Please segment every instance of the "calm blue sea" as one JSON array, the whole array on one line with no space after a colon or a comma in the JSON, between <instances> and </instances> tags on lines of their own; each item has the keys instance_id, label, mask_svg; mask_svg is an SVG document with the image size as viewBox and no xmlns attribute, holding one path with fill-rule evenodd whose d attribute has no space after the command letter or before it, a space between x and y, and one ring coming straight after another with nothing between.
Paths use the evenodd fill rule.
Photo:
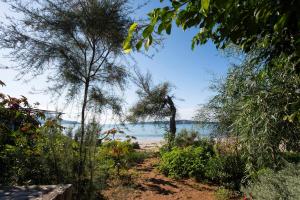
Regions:
<instances>
[{"instance_id":1,"label":"calm blue sea","mask_svg":"<svg viewBox=\"0 0 300 200\"><path fill-rule=\"evenodd\" d=\"M104 131L113 128L124 131L124 134L118 134L114 137L116 138L123 139L125 134L126 135L133 136L138 140L136 141L159 141L163 140L164 133L166 133L166 129L165 125L159 124L161 125L151 124L129 124L124 127L120 126L109 125L105 125L103 128ZM184 129L190 130L194 130L198 132L200 136L207 136L211 133L212 129L211 125L207 125L203 127L196 124L177 124L177 133Z\"/></svg>"},{"instance_id":2,"label":"calm blue sea","mask_svg":"<svg viewBox=\"0 0 300 200\"><path fill-rule=\"evenodd\" d=\"M115 139L120 139L122 140L126 138L125 135L134 136L138 142L143 142L152 141L150 142L162 141L165 133L166 133L166 125L162 124L128 124L124 126L118 125L114 125L108 124L110 125L104 125L102 128L102 132L115 128L125 133L115 135ZM200 136L207 137L212 131L212 124L208 124L204 126L198 126L200 125L190 123L186 124L182 123L183 124L177 124L177 133L179 133L182 129L193 130L198 132ZM63 124L63 126L67 127L78 128L79 126L78 124L74 125L67 124Z\"/></svg>"}]
</instances>

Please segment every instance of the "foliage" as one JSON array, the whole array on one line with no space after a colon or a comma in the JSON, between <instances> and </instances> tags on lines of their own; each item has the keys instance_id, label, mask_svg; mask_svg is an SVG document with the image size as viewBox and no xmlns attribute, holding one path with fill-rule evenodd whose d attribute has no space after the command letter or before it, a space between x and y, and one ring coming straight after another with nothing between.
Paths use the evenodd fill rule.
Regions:
<instances>
[{"instance_id":1,"label":"foliage","mask_svg":"<svg viewBox=\"0 0 300 200\"><path fill-rule=\"evenodd\" d=\"M216 200L229 200L231 196L231 194L230 190L223 188L218 188L216 192L215 193Z\"/></svg>"},{"instance_id":2,"label":"foliage","mask_svg":"<svg viewBox=\"0 0 300 200\"><path fill-rule=\"evenodd\" d=\"M221 155L214 157L210 159L205 167L205 176L207 179L216 183L219 183L228 187L239 190L246 173L245 175L245 163L240 157L236 155L232 155L228 154L229 155Z\"/></svg>"},{"instance_id":3,"label":"foliage","mask_svg":"<svg viewBox=\"0 0 300 200\"><path fill-rule=\"evenodd\" d=\"M182 149L177 147L173 148L172 151L164 153L162 156L160 166L160 170L165 174L171 177L175 178L198 177L203 177L204 173L205 166L212 155L210 151L205 151L205 149L201 147L196 147L188 146L190 147L182 148Z\"/></svg>"},{"instance_id":4,"label":"foliage","mask_svg":"<svg viewBox=\"0 0 300 200\"><path fill-rule=\"evenodd\" d=\"M116 95L115 90L125 88L128 73L124 65L119 62L123 53L122 48L122 44L126 37L128 28L132 21L129 13L127 0L97 1L99 0L74 0L70 1L60 0L52 0L40 1L40 0L28 1L12 0L7 2L11 7L13 11L19 13L20 18L9 17L4 25L0 27L0 47L9 50L9 55L13 61L17 62L17 68L22 76L26 74L32 74L34 77L45 72L49 72L48 81L53 84L48 88L58 96L67 91L68 100L73 100L80 96L82 101L81 108L81 120L79 150L78 177L77 192L80 193L81 181L84 181L84 170L86 163L85 134L87 133L86 126L86 120L87 112L92 109L99 114L105 109L111 109L112 113L120 116L122 113L122 99Z\"/></svg>"},{"instance_id":5,"label":"foliage","mask_svg":"<svg viewBox=\"0 0 300 200\"><path fill-rule=\"evenodd\" d=\"M164 145L160 150L161 157L160 170L167 175L173 177L178 178L193 177L199 180L206 180L229 187L233 189L239 189L246 174L245 169L245 162L236 151L227 151L228 147L226 147L226 151L220 147L219 143L215 144L215 142L205 138L200 138L195 131L182 130L176 137L174 147L170 152Z\"/></svg>"},{"instance_id":6,"label":"foliage","mask_svg":"<svg viewBox=\"0 0 300 200\"><path fill-rule=\"evenodd\" d=\"M132 148L135 149L140 149L141 148L138 142L132 142Z\"/></svg>"},{"instance_id":7,"label":"foliage","mask_svg":"<svg viewBox=\"0 0 300 200\"><path fill-rule=\"evenodd\" d=\"M181 147L185 147L190 146L194 144L196 139L198 138L199 134L197 131L193 131L193 130L190 131L186 129L182 129L176 136L174 141L175 145L176 146Z\"/></svg>"},{"instance_id":8,"label":"foliage","mask_svg":"<svg viewBox=\"0 0 300 200\"><path fill-rule=\"evenodd\" d=\"M76 169L76 160L78 156L78 144L71 138L63 134L62 128L59 124L59 119L48 119L42 126L39 121L45 118L44 114L30 106L25 97L18 99L1 94L0 113L1 118L0 123L1 130L0 141L0 163L2 175L0 183L6 185L23 184L47 184L70 183L74 180L74 169Z\"/></svg>"},{"instance_id":9,"label":"foliage","mask_svg":"<svg viewBox=\"0 0 300 200\"><path fill-rule=\"evenodd\" d=\"M0 164L1 174L0 184L10 184L23 183L36 177L35 176L41 172L38 168L39 164L36 160L40 153L38 146L38 143L41 136L38 131L40 125L38 118L44 117L44 115L38 111L34 110L29 104L26 97L18 98L11 97L0 93Z\"/></svg>"},{"instance_id":10,"label":"foliage","mask_svg":"<svg viewBox=\"0 0 300 200\"><path fill-rule=\"evenodd\" d=\"M295 199L293 200L299 199L300 193L299 185L300 183L300 165L288 165L287 167L277 172L269 169L265 171L259 175L258 179L248 186L244 191L246 193L253 196L254 199L264 199L268 200L279 199Z\"/></svg>"},{"instance_id":11,"label":"foliage","mask_svg":"<svg viewBox=\"0 0 300 200\"><path fill-rule=\"evenodd\" d=\"M0 184L5 185L13 185L18 184L22 185L33 184L61 184L65 183L70 184L75 184L79 161L79 143L72 138L72 130L66 133L60 123L59 115L57 118L44 120L44 114L30 106L25 97L18 99L1 94L0 107L0 126L1 130L0 139L0 161L1 175ZM81 195L91 199L94 193L92 191L96 188L100 188L104 185L105 179L105 173L99 169L99 159L95 156L98 152L97 141L99 127L92 123L87 126L87 132L85 140L85 146L86 164L84 167L84 180L81 192ZM44 121L42 126L39 120Z\"/></svg>"},{"instance_id":12,"label":"foliage","mask_svg":"<svg viewBox=\"0 0 300 200\"><path fill-rule=\"evenodd\" d=\"M222 183L225 179L227 176L226 172L224 170L225 163L225 159L223 157L217 156L210 159L205 167L206 168L205 172L205 176L211 181L218 183Z\"/></svg>"},{"instance_id":13,"label":"foliage","mask_svg":"<svg viewBox=\"0 0 300 200\"><path fill-rule=\"evenodd\" d=\"M177 1L168 1L165 7L153 9L148 15L149 19L147 25L139 24L145 28L139 29L138 25L134 24L128 38L132 37L132 33L137 29L138 34L142 36L141 40L137 42L135 48L140 49L144 43L146 50L152 43L153 35L157 33L161 35L164 30L167 34L171 33L173 22L184 30L194 28L199 31L194 37L192 41L192 47L199 44L203 44L210 40L219 48L225 48L233 44L239 46L246 54L254 49L260 49L261 51L258 57L262 57L265 59L271 59L280 55L283 51L289 55L296 53L298 59L300 54L299 31L300 27L299 25L300 15L297 9L300 6L299 1L280 1L258 0L251 1L235 0L230 1L216 0L195 0L193 1L183 0ZM128 50L132 46L127 46Z\"/></svg>"},{"instance_id":14,"label":"foliage","mask_svg":"<svg viewBox=\"0 0 300 200\"><path fill-rule=\"evenodd\" d=\"M112 141L104 143L101 147L98 156L101 157L103 162L110 163L110 166L108 166L108 169L116 169L118 177L119 175L120 177L120 170L128 169L131 166L142 161L147 157L146 153L137 151L133 149L134 145L129 141L124 141L124 142L116 140L112 140Z\"/></svg>"},{"instance_id":15,"label":"foliage","mask_svg":"<svg viewBox=\"0 0 300 200\"><path fill-rule=\"evenodd\" d=\"M216 118L219 122L218 131L220 137L227 136L237 139L237 144L242 151L243 156L247 162L247 172L253 172L265 167L277 168L282 165L282 156L281 151L290 151L299 152L300 138L298 132L300 127L299 114L300 101L298 93L300 82L300 78L296 71L296 67L293 63L293 57L288 57L281 55L279 59L274 59L268 65L252 60L247 60L239 66L234 66L229 73L224 83L216 87L218 93L210 102L208 106L215 114Z\"/></svg>"},{"instance_id":16,"label":"foliage","mask_svg":"<svg viewBox=\"0 0 300 200\"><path fill-rule=\"evenodd\" d=\"M153 85L152 81L152 77L150 73L142 74L138 71L136 71L136 77L134 81L138 87L137 94L139 98L137 102L130 108L129 113L128 120L132 122L142 121L149 120L164 120L168 117L170 118L169 131L168 129L169 136L168 141L169 147L173 141L175 137L176 131L176 107L173 101L175 97L171 93L171 87L169 83L165 82L157 85Z\"/></svg>"},{"instance_id":17,"label":"foliage","mask_svg":"<svg viewBox=\"0 0 300 200\"><path fill-rule=\"evenodd\" d=\"M281 155L284 160L290 163L294 163L295 164L300 163L300 153L298 152L282 152Z\"/></svg>"},{"instance_id":18,"label":"foliage","mask_svg":"<svg viewBox=\"0 0 300 200\"><path fill-rule=\"evenodd\" d=\"M41 162L42 165L40 166L43 170L42 179L44 184L50 184L73 183L75 177L76 167L78 163L78 149L79 145L68 135L63 132L63 128L60 124L60 118L55 118L53 119L48 119L40 129L41 138L38 144L40 151L40 155L38 158Z\"/></svg>"}]
</instances>

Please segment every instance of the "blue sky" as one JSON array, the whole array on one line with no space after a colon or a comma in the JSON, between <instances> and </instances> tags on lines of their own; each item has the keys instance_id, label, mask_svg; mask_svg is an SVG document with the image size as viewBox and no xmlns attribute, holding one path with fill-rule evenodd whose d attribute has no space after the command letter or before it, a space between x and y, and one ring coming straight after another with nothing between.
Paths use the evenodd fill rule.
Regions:
<instances>
[{"instance_id":1,"label":"blue sky","mask_svg":"<svg viewBox=\"0 0 300 200\"><path fill-rule=\"evenodd\" d=\"M208 88L214 77L225 77L229 64L229 59L225 57L217 50L213 44L209 42L205 45L196 47L192 52L191 47L191 41L193 36L197 30L195 29L184 32L183 30L173 27L171 36L167 37L164 42L164 47L159 49L151 59L141 54L137 53L132 54L136 61L139 68L143 71L149 70L152 74L155 82L170 81L175 87L174 93L177 98L182 100L177 100L178 111L180 119L191 119L199 104L206 103L213 94ZM58 110L66 112L65 118L77 120L77 112L76 103L65 102L63 97L59 101L51 102L51 96L48 94L32 94L33 88L37 90L45 88L47 85L45 75L28 82L20 81L15 81L16 72L0 68L0 79L6 83L7 87L0 88L0 92L6 93L15 96L25 95L31 103L37 102L41 103L40 108L45 109ZM137 99L134 86L130 86L125 93L125 98L128 106L132 105ZM161 6L159 0L155 0L137 12L137 16L143 16L154 7ZM0 6L0 17L2 22L4 19L4 13L11 14L7 7L1 1ZM4 57L5 50L0 50L0 64L5 65L14 65Z\"/></svg>"}]
</instances>

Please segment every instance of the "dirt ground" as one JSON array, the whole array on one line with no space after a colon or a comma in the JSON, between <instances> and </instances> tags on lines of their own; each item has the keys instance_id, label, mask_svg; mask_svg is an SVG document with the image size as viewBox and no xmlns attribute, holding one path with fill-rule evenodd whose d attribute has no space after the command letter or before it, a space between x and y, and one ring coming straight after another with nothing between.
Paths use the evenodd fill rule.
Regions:
<instances>
[{"instance_id":1,"label":"dirt ground","mask_svg":"<svg viewBox=\"0 0 300 200\"><path fill-rule=\"evenodd\" d=\"M214 200L214 193L218 187L198 183L193 180L189 179L190 180L177 181L167 177L160 173L156 168L159 161L157 157L153 157L147 159L142 163L131 169L129 174L133 174L128 179L127 177L127 182L123 180L122 182L114 181L110 182L108 188L102 193L107 199L112 200L179 200Z\"/></svg>"}]
</instances>

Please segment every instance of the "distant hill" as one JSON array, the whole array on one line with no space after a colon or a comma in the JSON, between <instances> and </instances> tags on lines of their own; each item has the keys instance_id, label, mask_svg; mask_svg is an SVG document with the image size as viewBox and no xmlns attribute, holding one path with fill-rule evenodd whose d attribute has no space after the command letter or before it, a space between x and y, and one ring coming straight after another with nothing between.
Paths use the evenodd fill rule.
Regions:
<instances>
[{"instance_id":1,"label":"distant hill","mask_svg":"<svg viewBox=\"0 0 300 200\"><path fill-rule=\"evenodd\" d=\"M167 124L170 122L168 121L148 121L150 122L146 122L130 123L131 124ZM198 121L190 120L176 120L176 124L199 124L199 122ZM204 122L208 124L214 124L218 122L216 122Z\"/></svg>"},{"instance_id":2,"label":"distant hill","mask_svg":"<svg viewBox=\"0 0 300 200\"><path fill-rule=\"evenodd\" d=\"M76 121L66 120L61 120L61 124L63 125L64 124L68 124L73 125L80 124L80 123Z\"/></svg>"}]
</instances>

